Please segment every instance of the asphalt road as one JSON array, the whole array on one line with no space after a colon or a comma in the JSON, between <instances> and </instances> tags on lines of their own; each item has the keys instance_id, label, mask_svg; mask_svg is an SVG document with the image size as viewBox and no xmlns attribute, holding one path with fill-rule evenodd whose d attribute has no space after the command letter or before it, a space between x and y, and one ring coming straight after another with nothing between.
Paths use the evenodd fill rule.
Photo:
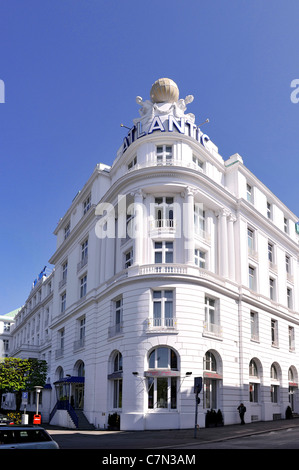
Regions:
<instances>
[{"instance_id":1,"label":"asphalt road","mask_svg":"<svg viewBox=\"0 0 299 470\"><path fill-rule=\"evenodd\" d=\"M247 426L226 426L219 428L198 430L195 439L194 430L144 431L124 431L120 432L102 431L87 431L56 429L47 429L53 439L57 441L61 449L95 449L103 451L116 449L129 450L133 449L150 451L159 450L166 452L173 450L182 450L187 452L192 449L299 449L299 419L289 421L283 420L276 424L275 422L251 424Z\"/></svg>"}]
</instances>

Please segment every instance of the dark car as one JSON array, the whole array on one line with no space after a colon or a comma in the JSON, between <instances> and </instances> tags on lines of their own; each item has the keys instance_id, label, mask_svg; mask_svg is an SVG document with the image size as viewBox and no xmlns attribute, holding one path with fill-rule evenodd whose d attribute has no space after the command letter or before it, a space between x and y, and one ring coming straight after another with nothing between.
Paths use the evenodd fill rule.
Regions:
<instances>
[{"instance_id":1,"label":"dark car","mask_svg":"<svg viewBox=\"0 0 299 470\"><path fill-rule=\"evenodd\" d=\"M11 421L6 415L0 414L0 423L1 427L3 425L7 425L11 424Z\"/></svg>"},{"instance_id":2,"label":"dark car","mask_svg":"<svg viewBox=\"0 0 299 470\"><path fill-rule=\"evenodd\" d=\"M59 445L55 442L44 428L37 426L27 426L9 425L7 426L1 426L0 431L0 450L3 449L59 449Z\"/></svg>"}]
</instances>

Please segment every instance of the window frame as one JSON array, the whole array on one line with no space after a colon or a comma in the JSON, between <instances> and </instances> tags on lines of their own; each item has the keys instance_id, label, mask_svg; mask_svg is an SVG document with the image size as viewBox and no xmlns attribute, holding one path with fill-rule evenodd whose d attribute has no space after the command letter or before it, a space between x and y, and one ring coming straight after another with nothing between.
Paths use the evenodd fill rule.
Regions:
<instances>
[{"instance_id":1,"label":"window frame","mask_svg":"<svg viewBox=\"0 0 299 470\"><path fill-rule=\"evenodd\" d=\"M160 289L156 288L152 290L152 316L153 328L158 327L173 328L175 324L175 317L174 313L175 309L175 289ZM159 292L161 295L158 297ZM169 296L171 292L171 297Z\"/></svg>"}]
</instances>

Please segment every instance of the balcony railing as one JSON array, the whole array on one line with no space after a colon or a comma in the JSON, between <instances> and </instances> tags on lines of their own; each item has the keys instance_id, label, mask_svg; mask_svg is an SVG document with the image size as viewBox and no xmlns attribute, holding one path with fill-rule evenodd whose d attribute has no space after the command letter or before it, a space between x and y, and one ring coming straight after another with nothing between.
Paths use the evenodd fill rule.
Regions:
<instances>
[{"instance_id":1,"label":"balcony railing","mask_svg":"<svg viewBox=\"0 0 299 470\"><path fill-rule=\"evenodd\" d=\"M111 338L115 336L120 335L123 333L123 322L119 322L121 323L118 323L109 327L108 330L108 338Z\"/></svg>"},{"instance_id":2,"label":"balcony railing","mask_svg":"<svg viewBox=\"0 0 299 470\"><path fill-rule=\"evenodd\" d=\"M58 349L55 351L55 359L59 359L57 358L63 357L64 353L64 349L62 348Z\"/></svg>"},{"instance_id":3,"label":"balcony railing","mask_svg":"<svg viewBox=\"0 0 299 470\"><path fill-rule=\"evenodd\" d=\"M88 260L88 255L85 255L87 256L83 256L85 257L81 259L81 260L77 265L77 273L87 264Z\"/></svg>"},{"instance_id":4,"label":"balcony railing","mask_svg":"<svg viewBox=\"0 0 299 470\"><path fill-rule=\"evenodd\" d=\"M185 265L173 264L153 264L149 265L146 265L140 266L139 270L139 274L143 275L148 274L162 274L166 273L179 274L187 274L187 268Z\"/></svg>"},{"instance_id":5,"label":"balcony railing","mask_svg":"<svg viewBox=\"0 0 299 470\"><path fill-rule=\"evenodd\" d=\"M61 289L66 283L66 277L62 279L59 281L59 289Z\"/></svg>"},{"instance_id":6,"label":"balcony railing","mask_svg":"<svg viewBox=\"0 0 299 470\"><path fill-rule=\"evenodd\" d=\"M85 345L85 337L83 337L78 340L74 341L73 348L73 350L74 352L84 347Z\"/></svg>"},{"instance_id":7,"label":"balcony railing","mask_svg":"<svg viewBox=\"0 0 299 470\"><path fill-rule=\"evenodd\" d=\"M220 338L222 338L222 334L223 334L222 330L222 326L219 324L215 324L205 321L204 322L203 328L204 328L203 334L205 335L212 336Z\"/></svg>"},{"instance_id":8,"label":"balcony railing","mask_svg":"<svg viewBox=\"0 0 299 470\"><path fill-rule=\"evenodd\" d=\"M148 321L147 326L148 330L177 330L177 320L174 316L170 318L148 318Z\"/></svg>"}]
</instances>

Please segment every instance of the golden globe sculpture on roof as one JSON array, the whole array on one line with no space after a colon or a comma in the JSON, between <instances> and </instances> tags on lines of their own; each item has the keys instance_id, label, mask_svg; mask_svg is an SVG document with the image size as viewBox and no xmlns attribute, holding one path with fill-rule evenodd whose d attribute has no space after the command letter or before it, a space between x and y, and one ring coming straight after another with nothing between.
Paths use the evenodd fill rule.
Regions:
<instances>
[{"instance_id":1,"label":"golden globe sculpture on roof","mask_svg":"<svg viewBox=\"0 0 299 470\"><path fill-rule=\"evenodd\" d=\"M168 78L161 78L153 83L150 93L150 98L153 103L160 103L169 102L173 103L178 101L179 97L179 91L178 87L174 81Z\"/></svg>"}]
</instances>

